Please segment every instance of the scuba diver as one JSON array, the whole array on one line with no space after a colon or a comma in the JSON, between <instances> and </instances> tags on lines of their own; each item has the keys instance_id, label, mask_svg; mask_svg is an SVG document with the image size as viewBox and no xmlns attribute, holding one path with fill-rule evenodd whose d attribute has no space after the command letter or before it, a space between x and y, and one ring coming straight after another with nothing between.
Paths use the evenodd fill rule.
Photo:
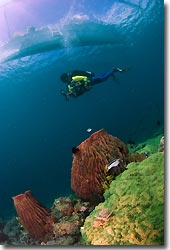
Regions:
<instances>
[{"instance_id":1,"label":"scuba diver","mask_svg":"<svg viewBox=\"0 0 170 250\"><path fill-rule=\"evenodd\" d=\"M68 100L70 96L77 97L81 95L85 92L90 90L91 89L93 85L103 82L112 76L115 81L115 73L118 72L125 72L129 69L113 68L113 69L106 72L102 74L98 75L96 75L92 72L87 71L75 70L71 72L67 73L63 73L60 78L62 82L66 84L67 86L67 91L61 90L60 93Z\"/></svg>"}]
</instances>

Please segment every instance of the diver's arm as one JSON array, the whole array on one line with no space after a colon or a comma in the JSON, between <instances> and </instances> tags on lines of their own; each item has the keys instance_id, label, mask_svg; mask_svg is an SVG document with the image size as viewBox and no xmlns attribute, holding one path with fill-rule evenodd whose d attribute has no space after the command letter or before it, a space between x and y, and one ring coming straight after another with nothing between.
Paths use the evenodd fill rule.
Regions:
<instances>
[{"instance_id":1,"label":"diver's arm","mask_svg":"<svg viewBox=\"0 0 170 250\"><path fill-rule=\"evenodd\" d=\"M87 78L88 77L92 77L95 76L95 73L89 71L85 71L86 73Z\"/></svg>"},{"instance_id":2,"label":"diver's arm","mask_svg":"<svg viewBox=\"0 0 170 250\"><path fill-rule=\"evenodd\" d=\"M69 99L69 94L64 91L65 90L60 90L60 92L65 98L67 102Z\"/></svg>"}]
</instances>

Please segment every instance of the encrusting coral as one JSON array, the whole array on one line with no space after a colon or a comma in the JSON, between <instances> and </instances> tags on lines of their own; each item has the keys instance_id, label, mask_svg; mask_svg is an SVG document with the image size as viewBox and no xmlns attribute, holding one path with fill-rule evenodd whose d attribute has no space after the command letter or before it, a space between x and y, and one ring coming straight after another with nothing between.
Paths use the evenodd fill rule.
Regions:
<instances>
[{"instance_id":1,"label":"encrusting coral","mask_svg":"<svg viewBox=\"0 0 170 250\"><path fill-rule=\"evenodd\" d=\"M109 221L110 216L113 214L113 210L107 209L109 208L105 208L101 210L95 217L94 222L93 220L93 225L91 226L95 227L99 227L99 226L103 225L104 222Z\"/></svg>"},{"instance_id":2,"label":"encrusting coral","mask_svg":"<svg viewBox=\"0 0 170 250\"><path fill-rule=\"evenodd\" d=\"M128 146L127 144L129 152L132 153L136 152L140 153L144 153L148 155L150 155L156 152L158 152L158 151L160 147L159 145L163 143L160 142L162 142L162 138L164 138L163 134L160 134L158 135L146 140L146 141L140 143L136 145L135 144L133 148L129 147L129 143Z\"/></svg>"},{"instance_id":3,"label":"encrusting coral","mask_svg":"<svg viewBox=\"0 0 170 250\"><path fill-rule=\"evenodd\" d=\"M140 161L147 157L143 154L139 157L138 153L135 154L135 158L133 155L129 158L128 148L120 139L109 134L102 129L93 134L79 145L73 155L72 167L71 178L71 186L76 195L80 197L85 200L91 201L100 200L105 189L109 187L111 181L119 174L124 171L128 162L133 160ZM112 167L108 172L108 164L117 158L118 160L117 166Z\"/></svg>"},{"instance_id":4,"label":"encrusting coral","mask_svg":"<svg viewBox=\"0 0 170 250\"><path fill-rule=\"evenodd\" d=\"M116 177L116 180L112 181L110 188L104 192L105 202L99 204L86 219L81 231L84 239L88 245L164 245L164 152L159 152L153 154L142 162L138 163L133 162L127 165L128 170ZM104 218L103 220L100 215L102 211L106 211Z\"/></svg>"},{"instance_id":5,"label":"encrusting coral","mask_svg":"<svg viewBox=\"0 0 170 250\"><path fill-rule=\"evenodd\" d=\"M45 242L53 238L53 225L54 221L50 209L46 208L39 203L32 195L30 191L27 191L23 194L21 194L14 197L12 197L14 201L14 205L18 214L20 223L21 223L26 230L34 239Z\"/></svg>"}]
</instances>

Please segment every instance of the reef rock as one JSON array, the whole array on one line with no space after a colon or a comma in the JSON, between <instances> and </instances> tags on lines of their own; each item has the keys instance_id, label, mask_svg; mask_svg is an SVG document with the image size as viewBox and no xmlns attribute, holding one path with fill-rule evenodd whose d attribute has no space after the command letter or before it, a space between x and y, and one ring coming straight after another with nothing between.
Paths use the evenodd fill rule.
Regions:
<instances>
[{"instance_id":1,"label":"reef rock","mask_svg":"<svg viewBox=\"0 0 170 250\"><path fill-rule=\"evenodd\" d=\"M124 172L120 175L111 183L110 188L105 191L104 195L105 199L105 203L100 203L86 219L81 231L83 237L87 245L164 245L164 152L159 152L152 155L140 163L135 163L135 162L128 164L128 170Z\"/></svg>"},{"instance_id":2,"label":"reef rock","mask_svg":"<svg viewBox=\"0 0 170 250\"><path fill-rule=\"evenodd\" d=\"M53 206L49 209L44 207L31 195L30 191L25 192L25 193L15 197L13 199L19 215L19 218L14 218L6 223L4 227L3 232L9 237L8 242L11 245L37 245L83 245L85 244L82 238L80 231L81 226L84 224L85 219L90 213L94 208L89 202L84 202L79 199L74 199L70 197L61 197L54 200ZM6 243L4 240L4 244Z\"/></svg>"}]
</instances>

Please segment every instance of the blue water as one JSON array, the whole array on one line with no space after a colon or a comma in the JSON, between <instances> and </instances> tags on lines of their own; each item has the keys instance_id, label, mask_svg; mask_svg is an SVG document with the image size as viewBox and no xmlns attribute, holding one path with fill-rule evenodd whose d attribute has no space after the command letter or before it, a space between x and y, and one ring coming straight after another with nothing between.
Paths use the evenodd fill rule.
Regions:
<instances>
[{"instance_id":1,"label":"blue water","mask_svg":"<svg viewBox=\"0 0 170 250\"><path fill-rule=\"evenodd\" d=\"M164 113L164 79L163 2L158 0L100 1L78 1L79 12L89 16L89 19L84 22L84 26L91 22L94 33L101 35L96 39L96 43L91 45L89 40L89 45L71 46L64 48L43 52L0 64L0 186L0 217L10 216L15 213L11 197L29 190L43 203L50 206L54 198L71 194L70 181L72 158L71 148L79 144L89 136L86 129L90 127L93 133L102 127L109 133L118 137L126 143L130 140L140 142L152 137L157 133L163 131ZM111 79L94 87L87 93L75 99L71 99L67 102L60 93L60 89L64 89L64 84L60 80L61 73L77 69L93 71L98 75L114 67L129 67L130 71L117 75L119 83L115 82ZM113 26L113 33L108 35L108 39L115 34L115 40L111 43L100 44L104 24ZM68 6L61 11L63 19L68 13ZM47 8L54 9L51 0Z\"/></svg>"}]
</instances>

